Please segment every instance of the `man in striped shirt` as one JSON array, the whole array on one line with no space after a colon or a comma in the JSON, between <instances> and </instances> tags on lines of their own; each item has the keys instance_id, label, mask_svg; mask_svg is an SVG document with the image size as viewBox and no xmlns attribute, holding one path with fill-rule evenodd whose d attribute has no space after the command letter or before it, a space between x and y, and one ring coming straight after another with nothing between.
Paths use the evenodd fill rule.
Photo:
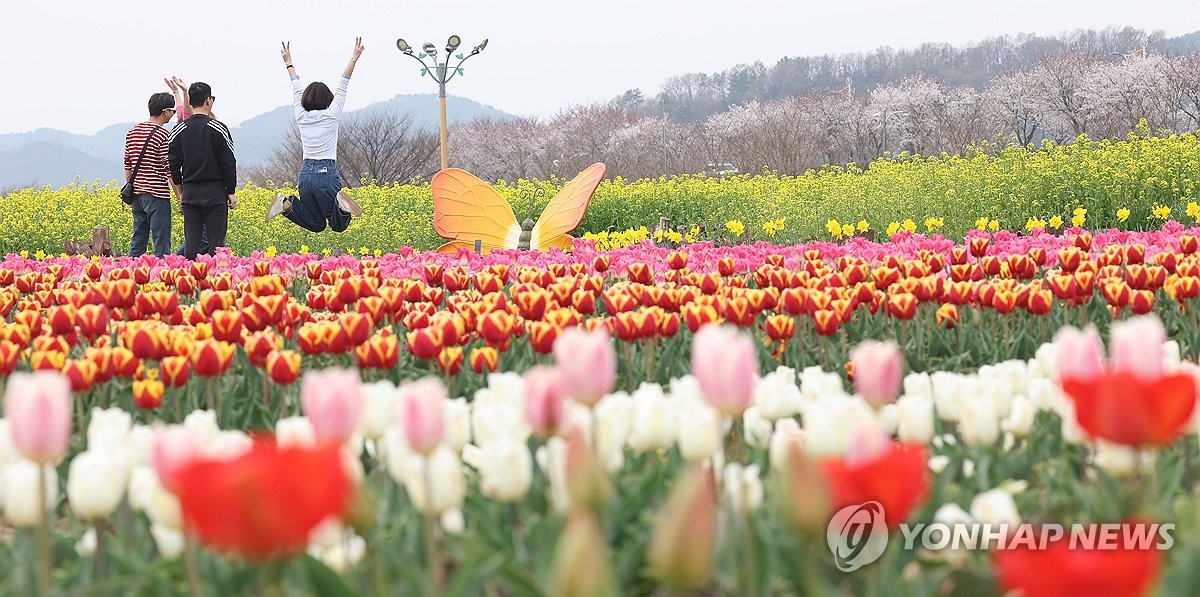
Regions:
<instances>
[{"instance_id":1,"label":"man in striped shirt","mask_svg":"<svg viewBox=\"0 0 1200 597\"><path fill-rule=\"evenodd\" d=\"M172 221L171 188L175 189L176 198L181 195L179 187L172 183L168 162L168 132L163 126L175 115L174 98L169 93L157 93L152 95L148 103L150 119L136 125L126 135L124 157L125 181L130 179L144 146L145 151L134 181L134 199L132 203L133 221L133 231L129 254L132 258L146 254L148 240L153 240L154 255L161 257L170 251Z\"/></svg>"}]
</instances>

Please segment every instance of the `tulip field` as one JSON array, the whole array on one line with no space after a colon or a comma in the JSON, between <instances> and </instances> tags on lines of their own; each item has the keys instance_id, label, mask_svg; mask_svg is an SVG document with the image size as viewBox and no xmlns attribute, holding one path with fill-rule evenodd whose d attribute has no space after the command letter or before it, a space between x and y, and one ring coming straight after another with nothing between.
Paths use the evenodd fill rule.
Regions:
<instances>
[{"instance_id":1,"label":"tulip field","mask_svg":"<svg viewBox=\"0 0 1200 597\"><path fill-rule=\"evenodd\" d=\"M1200 230L1170 220L1144 231L1067 227L1060 233L973 230L960 241L901 229L880 242L859 238L791 244L643 241L607 250L580 239L572 251L444 255L405 248L377 256L298 253L153 258L5 257L0 263L0 515L0 582L11 595L858 595L1190 596L1200 594L1200 415L1196 414L1200 348ZM1062 540L976 547L913 545L915 524L960 529L975 526L1152 525L1164 542L1113 538L1089 549ZM836 543L839 511L874 503L871 562L850 566ZM860 558L859 525L840 537Z\"/></svg>"}]
</instances>

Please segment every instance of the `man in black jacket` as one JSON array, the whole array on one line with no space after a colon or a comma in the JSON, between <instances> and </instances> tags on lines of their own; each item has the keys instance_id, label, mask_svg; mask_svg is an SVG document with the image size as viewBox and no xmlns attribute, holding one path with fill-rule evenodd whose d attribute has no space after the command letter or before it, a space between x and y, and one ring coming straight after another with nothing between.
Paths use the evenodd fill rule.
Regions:
<instances>
[{"instance_id":1,"label":"man in black jacket","mask_svg":"<svg viewBox=\"0 0 1200 597\"><path fill-rule=\"evenodd\" d=\"M184 256L194 261L200 248L202 229L208 233L208 254L215 254L216 247L224 246L228 223L228 210L236 207L236 162L233 143L228 127L212 118L211 111L215 99L208 84L196 81L188 89L189 99L194 115L181 123L173 130L169 138L168 160L173 181L182 187L182 211L185 231Z\"/></svg>"}]
</instances>

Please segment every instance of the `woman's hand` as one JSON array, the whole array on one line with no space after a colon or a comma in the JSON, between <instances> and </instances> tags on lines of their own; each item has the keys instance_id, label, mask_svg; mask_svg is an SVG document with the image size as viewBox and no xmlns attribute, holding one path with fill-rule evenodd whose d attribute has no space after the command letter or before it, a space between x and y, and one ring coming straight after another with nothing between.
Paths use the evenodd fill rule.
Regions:
<instances>
[{"instance_id":1,"label":"woman's hand","mask_svg":"<svg viewBox=\"0 0 1200 597\"><path fill-rule=\"evenodd\" d=\"M178 93L179 89L175 82L174 78L164 78L164 83L166 83L169 88L173 93Z\"/></svg>"},{"instance_id":2,"label":"woman's hand","mask_svg":"<svg viewBox=\"0 0 1200 597\"><path fill-rule=\"evenodd\" d=\"M362 37L356 37L355 47L353 51L351 60L357 61L365 48L362 43Z\"/></svg>"},{"instance_id":3,"label":"woman's hand","mask_svg":"<svg viewBox=\"0 0 1200 597\"><path fill-rule=\"evenodd\" d=\"M281 45L281 56L286 66L292 64L292 58L290 50L290 42L283 42Z\"/></svg>"},{"instance_id":4,"label":"woman's hand","mask_svg":"<svg viewBox=\"0 0 1200 597\"><path fill-rule=\"evenodd\" d=\"M188 88L188 84L183 80L177 76L172 77L172 81L175 86L181 91L186 92Z\"/></svg>"}]
</instances>

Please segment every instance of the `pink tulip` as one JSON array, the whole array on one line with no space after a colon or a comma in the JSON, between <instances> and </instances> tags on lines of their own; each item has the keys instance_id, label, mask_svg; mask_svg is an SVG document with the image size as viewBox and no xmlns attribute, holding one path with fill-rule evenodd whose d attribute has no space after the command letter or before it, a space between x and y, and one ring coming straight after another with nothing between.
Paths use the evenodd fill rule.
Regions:
<instances>
[{"instance_id":1,"label":"pink tulip","mask_svg":"<svg viewBox=\"0 0 1200 597\"><path fill-rule=\"evenodd\" d=\"M1112 366L1115 371L1130 373L1148 378L1157 378L1163 373L1164 355L1163 345L1166 340L1166 332L1160 320L1154 316L1141 316L1118 322L1114 322L1111 328L1110 346Z\"/></svg>"},{"instance_id":2,"label":"pink tulip","mask_svg":"<svg viewBox=\"0 0 1200 597\"><path fill-rule=\"evenodd\" d=\"M691 361L693 375L698 379L701 390L709 403L726 415L739 418L752 402L754 388L758 378L758 363L755 345L751 337L738 333L733 327L706 325L697 332L693 341Z\"/></svg>"},{"instance_id":3,"label":"pink tulip","mask_svg":"<svg viewBox=\"0 0 1200 597\"><path fill-rule=\"evenodd\" d=\"M361 391L361 380L357 372L339 368L305 372L301 392L301 404L303 412L311 420L318 443L341 444L346 442L355 431L363 410L363 397Z\"/></svg>"},{"instance_id":4,"label":"pink tulip","mask_svg":"<svg viewBox=\"0 0 1200 597\"><path fill-rule=\"evenodd\" d=\"M1090 379L1099 374L1103 366L1103 345L1096 329L1090 325L1082 331L1069 326L1061 329L1056 333L1053 342L1055 349L1059 379Z\"/></svg>"},{"instance_id":5,"label":"pink tulip","mask_svg":"<svg viewBox=\"0 0 1200 597\"><path fill-rule=\"evenodd\" d=\"M546 367L535 367L525 373L526 416L535 434L544 439L548 438L556 433L564 417L567 396L561 374L558 370Z\"/></svg>"},{"instance_id":6,"label":"pink tulip","mask_svg":"<svg viewBox=\"0 0 1200 597\"><path fill-rule=\"evenodd\" d=\"M579 403L592 407L605 395L612 391L615 385L617 370L615 350L607 331L601 327L589 333L577 327L564 330L554 343L553 349L556 367L561 374L563 387L566 393Z\"/></svg>"},{"instance_id":7,"label":"pink tulip","mask_svg":"<svg viewBox=\"0 0 1200 597\"><path fill-rule=\"evenodd\" d=\"M5 397L5 412L10 424L10 431L13 443L18 452L33 462L43 465L57 462L67 453L71 432L72 397L68 380L57 371L39 371L31 374L15 373L10 376Z\"/></svg>"},{"instance_id":8,"label":"pink tulip","mask_svg":"<svg viewBox=\"0 0 1200 597\"><path fill-rule=\"evenodd\" d=\"M161 484L173 493L177 493L176 474L199 455L201 447L199 438L193 429L180 425L173 425L160 430L155 433L151 449L151 464Z\"/></svg>"},{"instance_id":9,"label":"pink tulip","mask_svg":"<svg viewBox=\"0 0 1200 597\"><path fill-rule=\"evenodd\" d=\"M892 402L898 397L902 381L903 359L899 346L893 342L880 342L868 340L861 343L851 351L850 358L853 365L855 390L872 406L879 407Z\"/></svg>"},{"instance_id":10,"label":"pink tulip","mask_svg":"<svg viewBox=\"0 0 1200 597\"><path fill-rule=\"evenodd\" d=\"M447 391L442 382L436 378L428 377L404 384L398 388L399 412L399 422L411 449L420 454L427 455L433 452L441 443L445 435L444 403L447 399Z\"/></svg>"}]
</instances>

